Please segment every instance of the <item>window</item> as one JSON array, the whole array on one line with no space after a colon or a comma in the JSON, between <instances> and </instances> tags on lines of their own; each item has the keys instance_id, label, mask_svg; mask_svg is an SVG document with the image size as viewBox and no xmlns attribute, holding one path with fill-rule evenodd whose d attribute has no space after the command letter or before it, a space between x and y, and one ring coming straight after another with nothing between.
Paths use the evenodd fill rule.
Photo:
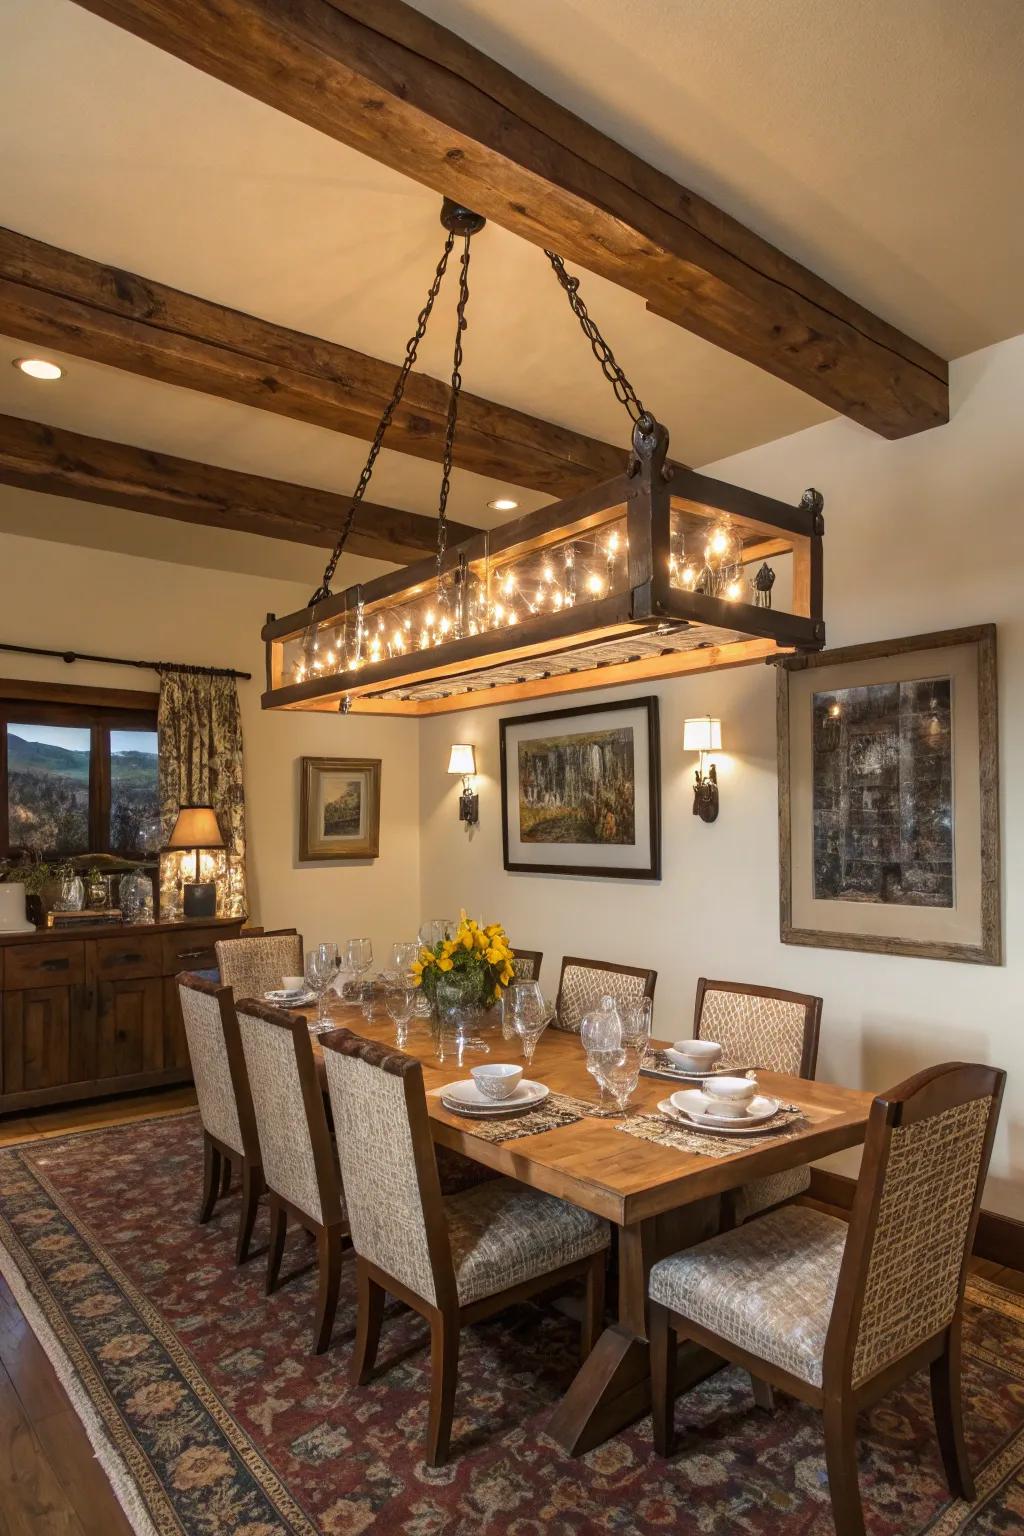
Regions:
<instances>
[{"instance_id":1,"label":"window","mask_svg":"<svg viewBox=\"0 0 1024 1536\"><path fill-rule=\"evenodd\" d=\"M44 858L91 853L110 853L138 859L155 855L161 840L157 771L156 708L116 707L101 701L109 696L102 690L54 689L64 697L50 701L42 684L37 698L0 698L0 855L25 850ZM70 693L83 696L83 703L64 701ZM100 702L84 702L94 692Z\"/></svg>"}]
</instances>

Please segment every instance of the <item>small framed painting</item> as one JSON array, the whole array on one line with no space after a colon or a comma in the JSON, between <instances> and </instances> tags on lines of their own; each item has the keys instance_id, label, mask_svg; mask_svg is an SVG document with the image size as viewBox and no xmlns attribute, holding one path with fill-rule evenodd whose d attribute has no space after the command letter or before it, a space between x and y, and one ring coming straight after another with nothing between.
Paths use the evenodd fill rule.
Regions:
<instances>
[{"instance_id":1,"label":"small framed painting","mask_svg":"<svg viewBox=\"0 0 1024 1536\"><path fill-rule=\"evenodd\" d=\"M302 757L301 762L299 861L377 858L379 850L381 759Z\"/></svg>"},{"instance_id":2,"label":"small framed painting","mask_svg":"<svg viewBox=\"0 0 1024 1536\"><path fill-rule=\"evenodd\" d=\"M645 879L660 879L660 768L658 698L652 696L607 704L501 719L500 724L504 868L509 871Z\"/></svg>"},{"instance_id":3,"label":"small framed painting","mask_svg":"<svg viewBox=\"0 0 1024 1536\"><path fill-rule=\"evenodd\" d=\"M780 936L784 943L991 964L1001 964L1000 859L995 625L987 625L789 658L779 665L777 682L779 774L780 883Z\"/></svg>"}]
</instances>

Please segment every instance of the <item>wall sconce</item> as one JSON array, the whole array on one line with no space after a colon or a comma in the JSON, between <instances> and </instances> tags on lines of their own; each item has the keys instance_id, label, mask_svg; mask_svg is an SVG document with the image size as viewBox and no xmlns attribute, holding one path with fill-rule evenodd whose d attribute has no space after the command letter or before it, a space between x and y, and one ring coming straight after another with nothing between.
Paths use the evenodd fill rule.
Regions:
<instances>
[{"instance_id":1,"label":"wall sconce","mask_svg":"<svg viewBox=\"0 0 1024 1536\"><path fill-rule=\"evenodd\" d=\"M700 764L695 774L693 813L709 824L717 819L719 811L719 792L715 765L711 764L705 773L706 753L721 750L721 721L708 716L686 719L684 723L684 750L700 752Z\"/></svg>"},{"instance_id":2,"label":"wall sconce","mask_svg":"<svg viewBox=\"0 0 1024 1536\"><path fill-rule=\"evenodd\" d=\"M475 749L472 744L452 744L448 768L449 774L461 775L463 779L463 786L459 801L459 819L471 826L476 825L479 819L479 795L473 791L470 780L476 774Z\"/></svg>"}]
</instances>

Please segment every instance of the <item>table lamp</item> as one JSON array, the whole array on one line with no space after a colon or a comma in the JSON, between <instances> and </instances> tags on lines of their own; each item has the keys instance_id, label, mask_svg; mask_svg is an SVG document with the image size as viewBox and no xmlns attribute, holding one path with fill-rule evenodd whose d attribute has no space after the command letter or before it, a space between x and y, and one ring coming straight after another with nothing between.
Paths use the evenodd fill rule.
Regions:
<instances>
[{"instance_id":1,"label":"table lamp","mask_svg":"<svg viewBox=\"0 0 1024 1536\"><path fill-rule=\"evenodd\" d=\"M217 899L215 881L200 881L200 850L224 849L226 845L215 812L210 805L181 804L164 852L195 851L195 880L190 882L183 881L183 913L186 918L210 918L216 916Z\"/></svg>"}]
</instances>

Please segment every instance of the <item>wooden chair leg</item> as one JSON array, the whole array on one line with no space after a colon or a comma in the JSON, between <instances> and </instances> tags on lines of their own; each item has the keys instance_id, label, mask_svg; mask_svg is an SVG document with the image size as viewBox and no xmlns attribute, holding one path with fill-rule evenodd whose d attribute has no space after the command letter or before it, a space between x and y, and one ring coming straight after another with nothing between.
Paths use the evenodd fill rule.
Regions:
<instances>
[{"instance_id":1,"label":"wooden chair leg","mask_svg":"<svg viewBox=\"0 0 1024 1536\"><path fill-rule=\"evenodd\" d=\"M976 1492L965 1444L962 1415L961 1362L960 1327L957 1323L948 1331L945 1350L930 1366L932 1404L943 1465L951 1494L968 1502L974 1502Z\"/></svg>"},{"instance_id":2,"label":"wooden chair leg","mask_svg":"<svg viewBox=\"0 0 1024 1536\"><path fill-rule=\"evenodd\" d=\"M313 1353L320 1354L326 1350L330 1342L337 1308L342 1264L342 1229L337 1225L320 1228L316 1235L318 1256L318 1291L314 1327Z\"/></svg>"},{"instance_id":3,"label":"wooden chair leg","mask_svg":"<svg viewBox=\"0 0 1024 1536\"><path fill-rule=\"evenodd\" d=\"M200 1224L207 1224L212 1214L218 1197L221 1175L221 1155L208 1134L204 1130L203 1137L203 1187L200 1208L197 1219Z\"/></svg>"},{"instance_id":4,"label":"wooden chair leg","mask_svg":"<svg viewBox=\"0 0 1024 1536\"><path fill-rule=\"evenodd\" d=\"M651 1391L654 1446L657 1455L668 1458L675 1448L674 1417L676 1390L676 1367L677 1345L676 1335L670 1324L670 1315L666 1307L651 1301L649 1311L649 1331L651 1366Z\"/></svg>"},{"instance_id":5,"label":"wooden chair leg","mask_svg":"<svg viewBox=\"0 0 1024 1536\"><path fill-rule=\"evenodd\" d=\"M272 1294L278 1283L287 1229L287 1212L272 1193L269 1201L270 1227L266 1282L266 1294Z\"/></svg>"},{"instance_id":6,"label":"wooden chair leg","mask_svg":"<svg viewBox=\"0 0 1024 1536\"><path fill-rule=\"evenodd\" d=\"M607 1253L603 1250L594 1255L587 1273L583 1311L581 1321L580 1356L583 1363L588 1358L603 1330L606 1262Z\"/></svg>"},{"instance_id":7,"label":"wooden chair leg","mask_svg":"<svg viewBox=\"0 0 1024 1536\"><path fill-rule=\"evenodd\" d=\"M826 1397L824 1408L824 1424L826 1463L836 1536L866 1536L858 1477L856 1450L856 1415L852 1404L842 1397Z\"/></svg>"},{"instance_id":8,"label":"wooden chair leg","mask_svg":"<svg viewBox=\"0 0 1024 1536\"><path fill-rule=\"evenodd\" d=\"M364 1385L368 1382L376 1359L386 1296L384 1289L367 1272L361 1260L357 1260L357 1312L356 1335L351 1366L351 1379L357 1385Z\"/></svg>"},{"instance_id":9,"label":"wooden chair leg","mask_svg":"<svg viewBox=\"0 0 1024 1536\"><path fill-rule=\"evenodd\" d=\"M431 1391L425 1453L426 1463L432 1467L443 1466L448 1459L457 1379L460 1336L459 1316L436 1311L431 1318Z\"/></svg>"},{"instance_id":10,"label":"wooden chair leg","mask_svg":"<svg viewBox=\"0 0 1024 1536\"><path fill-rule=\"evenodd\" d=\"M751 1374L750 1379L755 1405L760 1410L770 1415L774 1415L776 1405L772 1385L763 1379Z\"/></svg>"},{"instance_id":11,"label":"wooden chair leg","mask_svg":"<svg viewBox=\"0 0 1024 1536\"><path fill-rule=\"evenodd\" d=\"M238 1236L236 1246L236 1264L241 1265L248 1259L260 1198L263 1191L262 1172L246 1158L243 1162L242 1175L242 1195Z\"/></svg>"},{"instance_id":12,"label":"wooden chair leg","mask_svg":"<svg viewBox=\"0 0 1024 1536\"><path fill-rule=\"evenodd\" d=\"M222 1155L221 1162L220 1196L225 1196L230 1192L232 1176L232 1163L230 1158Z\"/></svg>"}]
</instances>

